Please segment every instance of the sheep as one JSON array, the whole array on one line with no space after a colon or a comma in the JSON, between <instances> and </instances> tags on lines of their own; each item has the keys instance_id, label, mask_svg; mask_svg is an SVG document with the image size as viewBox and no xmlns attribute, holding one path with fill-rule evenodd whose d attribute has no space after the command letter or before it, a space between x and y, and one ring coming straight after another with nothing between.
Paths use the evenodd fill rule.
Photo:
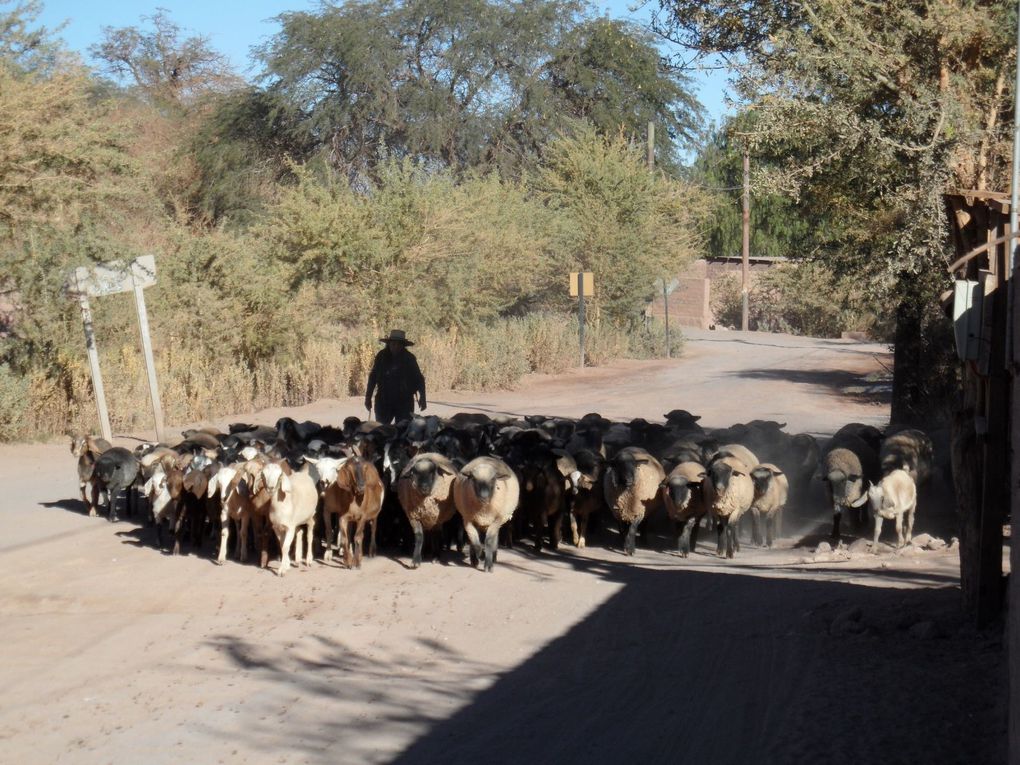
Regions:
<instances>
[{"instance_id":1,"label":"sheep","mask_svg":"<svg viewBox=\"0 0 1020 765\"><path fill-rule=\"evenodd\" d=\"M677 540L677 550L681 557L687 558L692 549L696 549L698 524L706 513L703 482L707 475L705 468L698 462L686 461L677 464L661 484L664 504L669 517L675 524Z\"/></svg>"},{"instance_id":2,"label":"sheep","mask_svg":"<svg viewBox=\"0 0 1020 765\"><path fill-rule=\"evenodd\" d=\"M116 499L119 492L132 486L138 474L139 466L137 458L127 449L120 447L112 447L98 456L95 463L92 486L92 500L90 508L90 516L95 516L100 492L105 490L108 500L108 521L117 522ZM128 506L130 511L131 501L128 497Z\"/></svg>"},{"instance_id":3,"label":"sheep","mask_svg":"<svg viewBox=\"0 0 1020 765\"><path fill-rule=\"evenodd\" d=\"M862 508L867 502L866 486L878 479L878 457L867 443L858 437L845 434L838 439L834 437L823 454L821 468L821 478L826 484L826 491L833 510L833 521L832 538L838 541L840 537L841 518L844 510Z\"/></svg>"},{"instance_id":4,"label":"sheep","mask_svg":"<svg viewBox=\"0 0 1020 765\"><path fill-rule=\"evenodd\" d=\"M737 524L744 513L750 508L754 498L754 486L749 474L751 469L741 460L729 455L722 455L713 460L707 469L708 475L704 485L705 489L706 503L715 521L718 536L717 547L717 554L731 559L739 548L739 542L737 538Z\"/></svg>"},{"instance_id":5,"label":"sheep","mask_svg":"<svg viewBox=\"0 0 1020 765\"><path fill-rule=\"evenodd\" d=\"M754 488L754 498L750 509L752 521L752 545L771 547L775 538L780 534L782 514L788 499L789 485L787 477L781 469L770 463L763 463L752 469L750 475ZM761 525L764 518L765 536L763 541Z\"/></svg>"},{"instance_id":6,"label":"sheep","mask_svg":"<svg viewBox=\"0 0 1020 765\"><path fill-rule=\"evenodd\" d=\"M455 506L462 519L470 546L470 558L472 565L477 566L483 554L480 532L484 533L484 571L491 572L496 561L499 529L512 518L519 501L520 489L517 477L508 465L498 458L483 456L474 459L464 466L454 479L453 489Z\"/></svg>"},{"instance_id":7,"label":"sheep","mask_svg":"<svg viewBox=\"0 0 1020 765\"><path fill-rule=\"evenodd\" d=\"M602 480L605 461L601 453L586 448L575 452L574 457L578 472L572 479L576 492L570 507L569 517L573 544L580 549L585 549L588 524L591 518L599 513L605 506L605 497L602 485Z\"/></svg>"},{"instance_id":8,"label":"sheep","mask_svg":"<svg viewBox=\"0 0 1020 765\"><path fill-rule=\"evenodd\" d=\"M895 469L883 478L878 485L869 487L867 494L874 520L873 551L877 554L883 519L895 519L897 538L897 546L901 548L907 544L911 538L917 499L916 485L910 473L901 469ZM904 515L906 523L904 528Z\"/></svg>"},{"instance_id":9,"label":"sheep","mask_svg":"<svg viewBox=\"0 0 1020 765\"><path fill-rule=\"evenodd\" d=\"M889 435L883 440L879 453L882 474L887 475L896 469L902 469L908 472L917 486L924 484L929 478L933 462L934 447L931 439L923 431L915 429L903 429Z\"/></svg>"},{"instance_id":10,"label":"sheep","mask_svg":"<svg viewBox=\"0 0 1020 765\"><path fill-rule=\"evenodd\" d=\"M296 559L300 562L302 533L307 534L305 565L310 566L312 562L314 522L318 499L318 493L313 478L307 473L297 471L287 475L279 462L271 462L262 469L261 478L270 494L269 521L277 537L281 551L281 562L276 574L283 577L290 568L290 551L297 533Z\"/></svg>"},{"instance_id":11,"label":"sheep","mask_svg":"<svg viewBox=\"0 0 1020 765\"><path fill-rule=\"evenodd\" d=\"M412 559L412 568L420 567L425 532L436 532L441 536L442 526L456 514L452 488L457 469L448 459L437 453L423 453L416 456L405 466L396 483L396 494L414 533L414 549ZM441 540L437 540L437 552L442 550Z\"/></svg>"},{"instance_id":12,"label":"sheep","mask_svg":"<svg viewBox=\"0 0 1020 765\"><path fill-rule=\"evenodd\" d=\"M561 539L562 515L567 494L566 477L561 473L559 465L561 460L568 461L567 475L577 471L573 459L558 450L552 450L546 443L537 443L528 448L520 460L512 463L517 467L521 485L518 510L514 521L531 523L535 537L535 552L541 552L545 531L549 530L551 549L557 550Z\"/></svg>"},{"instance_id":13,"label":"sheep","mask_svg":"<svg viewBox=\"0 0 1020 765\"><path fill-rule=\"evenodd\" d=\"M369 557L375 555L375 521L383 503L385 491L379 472L371 462L359 456L351 456L339 467L336 481L327 487L323 496L324 539L326 550L323 560L327 563L332 562L333 538L333 516L338 516L339 538L338 543L343 555L345 565L349 568L361 568L365 526L372 524ZM355 525L352 557L349 533L351 524Z\"/></svg>"},{"instance_id":14,"label":"sheep","mask_svg":"<svg viewBox=\"0 0 1020 765\"><path fill-rule=\"evenodd\" d=\"M712 459L725 456L733 457L744 463L746 467L750 468L761 463L755 453L748 448L738 443L730 443L720 446L714 455L712 455ZM710 458L709 462L713 461Z\"/></svg>"},{"instance_id":15,"label":"sheep","mask_svg":"<svg viewBox=\"0 0 1020 765\"><path fill-rule=\"evenodd\" d=\"M624 554L633 555L635 551L637 530L640 523L662 503L659 488L665 477L665 473L660 463L647 451L638 447L625 447L608 463L603 480L603 486L606 502L615 518L627 529L624 542Z\"/></svg>"},{"instance_id":16,"label":"sheep","mask_svg":"<svg viewBox=\"0 0 1020 765\"><path fill-rule=\"evenodd\" d=\"M86 490L92 486L95 463L100 455L111 448L109 442L104 439L90 435L71 436L70 450L73 456L78 458L77 468L81 497L84 504L90 507L90 516L95 515Z\"/></svg>"},{"instance_id":17,"label":"sheep","mask_svg":"<svg viewBox=\"0 0 1020 765\"><path fill-rule=\"evenodd\" d=\"M175 505L171 496L166 473L161 465L157 465L143 485L143 494L148 498L155 530L157 548L162 549L162 523L167 516L175 511Z\"/></svg>"}]
</instances>

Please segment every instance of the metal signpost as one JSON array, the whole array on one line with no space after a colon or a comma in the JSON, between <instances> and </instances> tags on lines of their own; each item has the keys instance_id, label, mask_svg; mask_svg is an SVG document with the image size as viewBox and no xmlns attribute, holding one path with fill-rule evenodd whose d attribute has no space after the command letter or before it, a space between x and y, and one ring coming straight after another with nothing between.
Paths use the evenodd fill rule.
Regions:
<instances>
[{"instance_id":1,"label":"metal signpost","mask_svg":"<svg viewBox=\"0 0 1020 765\"><path fill-rule=\"evenodd\" d=\"M114 261L90 267L79 267L74 270L69 281L73 286L82 311L82 317L102 436L108 440L112 436L95 338L90 307L88 298L127 292L134 292L142 349L147 374L157 440L162 441L164 437L164 424L149 333L148 319L143 289L156 283L154 256L142 256L130 262Z\"/></svg>"},{"instance_id":2,"label":"metal signpost","mask_svg":"<svg viewBox=\"0 0 1020 765\"><path fill-rule=\"evenodd\" d=\"M571 272L569 280L569 296L578 298L580 358L580 367L585 367L585 297L594 295L592 272Z\"/></svg>"},{"instance_id":3,"label":"metal signpost","mask_svg":"<svg viewBox=\"0 0 1020 765\"><path fill-rule=\"evenodd\" d=\"M668 282L664 278L660 279L656 279L653 285L656 290L661 289L663 297L664 305L665 343L665 358L671 358L670 330L668 301L669 297L676 289L679 285L679 279L675 278Z\"/></svg>"}]
</instances>

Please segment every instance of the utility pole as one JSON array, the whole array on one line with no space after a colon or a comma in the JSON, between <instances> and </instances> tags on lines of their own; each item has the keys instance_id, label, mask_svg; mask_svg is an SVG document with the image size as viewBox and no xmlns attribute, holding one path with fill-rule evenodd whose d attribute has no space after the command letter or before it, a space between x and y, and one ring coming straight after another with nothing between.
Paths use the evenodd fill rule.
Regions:
<instances>
[{"instance_id":1,"label":"utility pole","mask_svg":"<svg viewBox=\"0 0 1020 765\"><path fill-rule=\"evenodd\" d=\"M742 209L742 265L741 286L742 308L741 329L746 332L749 327L749 289L748 285L749 275L750 210L750 168L749 151L745 143L743 158L743 186Z\"/></svg>"}]
</instances>

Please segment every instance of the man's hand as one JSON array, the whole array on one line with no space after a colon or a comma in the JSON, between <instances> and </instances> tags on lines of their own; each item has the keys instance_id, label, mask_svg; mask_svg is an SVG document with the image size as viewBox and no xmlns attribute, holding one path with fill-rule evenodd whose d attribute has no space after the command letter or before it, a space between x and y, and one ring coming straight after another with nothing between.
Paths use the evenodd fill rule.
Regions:
<instances>
[{"instance_id":1,"label":"man's hand","mask_svg":"<svg viewBox=\"0 0 1020 765\"><path fill-rule=\"evenodd\" d=\"M371 412L372 406L372 400L371 396L366 396L364 403L365 404L365 408L370 412Z\"/></svg>"},{"instance_id":2,"label":"man's hand","mask_svg":"<svg viewBox=\"0 0 1020 765\"><path fill-rule=\"evenodd\" d=\"M419 407L420 411L425 411L427 407L426 399L424 395L419 395Z\"/></svg>"}]
</instances>

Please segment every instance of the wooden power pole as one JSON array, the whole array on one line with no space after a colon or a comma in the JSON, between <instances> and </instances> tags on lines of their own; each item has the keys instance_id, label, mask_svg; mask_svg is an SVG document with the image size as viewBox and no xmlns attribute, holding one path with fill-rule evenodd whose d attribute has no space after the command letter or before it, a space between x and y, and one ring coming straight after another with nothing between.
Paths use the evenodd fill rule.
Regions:
<instances>
[{"instance_id":1,"label":"wooden power pole","mask_svg":"<svg viewBox=\"0 0 1020 765\"><path fill-rule=\"evenodd\" d=\"M745 145L743 160L742 232L742 262L741 285L742 308L741 325L742 331L747 331L749 327L749 288L748 284L749 276L750 211L750 186L749 182L750 168L749 151Z\"/></svg>"}]
</instances>

